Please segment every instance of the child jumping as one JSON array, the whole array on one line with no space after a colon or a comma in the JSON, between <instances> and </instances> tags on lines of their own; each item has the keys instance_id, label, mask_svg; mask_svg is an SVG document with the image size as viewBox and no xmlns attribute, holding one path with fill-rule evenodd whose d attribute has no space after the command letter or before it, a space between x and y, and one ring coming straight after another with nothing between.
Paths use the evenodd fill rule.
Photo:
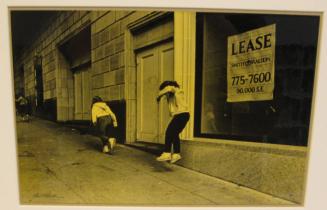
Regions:
<instances>
[{"instance_id":1,"label":"child jumping","mask_svg":"<svg viewBox=\"0 0 327 210\"><path fill-rule=\"evenodd\" d=\"M176 81L164 81L159 88L159 94L157 98L157 102L159 102L162 96L166 97L168 104L169 111L172 118L166 130L165 137L165 147L164 151L161 156L157 157L157 161L170 161L172 164L181 159L180 150L180 140L179 135L185 127L190 117L187 106L185 102L183 89L181 91L180 87ZM173 147L173 153L172 150L172 145Z\"/></svg>"},{"instance_id":2,"label":"child jumping","mask_svg":"<svg viewBox=\"0 0 327 210\"><path fill-rule=\"evenodd\" d=\"M92 121L93 125L97 128L97 132L99 136L101 139L103 146L103 153L108 153L112 154L114 148L116 143L116 135L117 131L116 130L117 126L118 126L116 117L107 104L103 101L101 97L97 96L94 96L92 102Z\"/></svg>"}]
</instances>

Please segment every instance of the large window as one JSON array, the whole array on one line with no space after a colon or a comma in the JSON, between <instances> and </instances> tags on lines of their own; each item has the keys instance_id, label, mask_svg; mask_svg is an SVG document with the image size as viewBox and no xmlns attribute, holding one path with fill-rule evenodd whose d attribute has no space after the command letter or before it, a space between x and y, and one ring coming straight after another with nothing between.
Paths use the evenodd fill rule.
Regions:
<instances>
[{"instance_id":1,"label":"large window","mask_svg":"<svg viewBox=\"0 0 327 210\"><path fill-rule=\"evenodd\" d=\"M272 15L252 14L198 13L197 18L196 75L195 136L203 137L262 142L280 144L307 146L315 68L319 23L319 16ZM234 102L227 102L227 40L229 36L239 34L272 24L276 24L275 67L273 100Z\"/></svg>"}]
</instances>

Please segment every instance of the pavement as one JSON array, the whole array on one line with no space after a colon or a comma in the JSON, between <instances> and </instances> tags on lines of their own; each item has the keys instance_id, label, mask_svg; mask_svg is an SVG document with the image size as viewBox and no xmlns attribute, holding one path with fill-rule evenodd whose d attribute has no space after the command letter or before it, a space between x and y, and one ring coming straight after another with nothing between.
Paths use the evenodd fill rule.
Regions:
<instances>
[{"instance_id":1,"label":"pavement","mask_svg":"<svg viewBox=\"0 0 327 210\"><path fill-rule=\"evenodd\" d=\"M17 141L20 196L21 204L81 205L131 206L292 206L297 204L228 182L166 162L157 162L153 154L125 145L118 144L113 155L102 154L100 140L94 136L86 134L82 135L79 131L60 124L39 119L32 119L28 122L17 121Z\"/></svg>"}]
</instances>

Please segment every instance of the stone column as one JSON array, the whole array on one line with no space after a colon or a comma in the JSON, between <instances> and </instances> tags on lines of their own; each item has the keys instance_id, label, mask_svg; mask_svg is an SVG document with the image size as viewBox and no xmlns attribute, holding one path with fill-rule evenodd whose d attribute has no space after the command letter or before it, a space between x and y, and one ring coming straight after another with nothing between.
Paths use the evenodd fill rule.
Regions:
<instances>
[{"instance_id":1,"label":"stone column","mask_svg":"<svg viewBox=\"0 0 327 210\"><path fill-rule=\"evenodd\" d=\"M196 42L195 38L196 32L196 12L186 12L176 11L174 14L174 64L174 76L176 81L180 84L182 88L185 92L186 101L188 105L190 111L191 117L186 127L182 133L182 139L188 140L193 138L194 111L194 102L195 70L195 48Z\"/></svg>"},{"instance_id":2,"label":"stone column","mask_svg":"<svg viewBox=\"0 0 327 210\"><path fill-rule=\"evenodd\" d=\"M125 31L125 88L126 110L126 143L130 143L135 142L136 138L136 82L136 69L135 62L133 62L135 58L135 56L133 48L133 37L131 33L127 28Z\"/></svg>"}]
</instances>

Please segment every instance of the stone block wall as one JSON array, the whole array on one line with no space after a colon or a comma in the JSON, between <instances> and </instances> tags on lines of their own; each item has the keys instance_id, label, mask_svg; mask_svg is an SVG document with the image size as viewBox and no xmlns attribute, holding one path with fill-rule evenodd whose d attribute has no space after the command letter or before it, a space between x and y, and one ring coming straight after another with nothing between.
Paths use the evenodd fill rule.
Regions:
<instances>
[{"instance_id":1,"label":"stone block wall","mask_svg":"<svg viewBox=\"0 0 327 210\"><path fill-rule=\"evenodd\" d=\"M92 22L91 29L91 33L92 39L91 44L92 52L91 50L92 66L92 94L93 96L97 95L102 97L105 101L118 100L123 99L125 95L124 91L125 77L125 47L124 30L121 26L122 20L127 16L133 13L132 11L113 11L99 12L93 11L91 17Z\"/></svg>"},{"instance_id":2,"label":"stone block wall","mask_svg":"<svg viewBox=\"0 0 327 210\"><path fill-rule=\"evenodd\" d=\"M16 79L16 84L23 80L24 82L24 88L26 96L35 97L35 73L33 61L34 56L42 56L42 64L44 100L56 100L58 121L69 120L73 117L71 113L74 106L73 93L73 86L72 75L66 70L70 68L61 56L60 48L61 45L79 32L83 28L87 25L91 27L91 96L99 95L107 101L126 99L125 94L125 77L126 68L133 64L126 64L126 59L130 53L131 46L127 47L125 32L126 33L128 24L129 24L145 17L152 12L132 11L58 11L40 30L39 35L24 52L19 58L15 67L16 71L23 66L24 72L24 79ZM135 79L127 82L132 84L128 86L128 91L132 93L136 86ZM16 89L20 88L19 85L15 85ZM134 78L134 75L128 77Z\"/></svg>"},{"instance_id":3,"label":"stone block wall","mask_svg":"<svg viewBox=\"0 0 327 210\"><path fill-rule=\"evenodd\" d=\"M125 92L125 82L131 83L130 78L125 78L129 63L127 63L129 52L129 43L126 43L126 34L128 30L127 25L147 16L152 12L134 11L91 11L91 18L92 23L91 28L91 40L92 80L92 96L99 95L106 101L126 99ZM134 89L135 85L133 85Z\"/></svg>"},{"instance_id":4,"label":"stone block wall","mask_svg":"<svg viewBox=\"0 0 327 210\"><path fill-rule=\"evenodd\" d=\"M303 205L304 200L307 171L307 149L304 147L251 143L252 142L237 142L222 140L203 140L201 141L182 141L181 151L183 159L178 163L187 168L206 174L250 188L284 199Z\"/></svg>"},{"instance_id":5,"label":"stone block wall","mask_svg":"<svg viewBox=\"0 0 327 210\"><path fill-rule=\"evenodd\" d=\"M30 42L33 43L27 48L19 59L17 63L14 67L16 69L23 65L24 67L25 84L25 88L27 96L35 94L33 89L35 81L34 74L34 67L33 60L34 56L42 56L42 63L44 98L45 100L56 97L56 72L57 68L56 57L57 56L56 51L57 46L62 40L66 38L76 30L84 25L89 19L89 11L63 11L56 13L50 20L48 24L44 24L43 28L39 29L40 33L36 40Z\"/></svg>"},{"instance_id":6,"label":"stone block wall","mask_svg":"<svg viewBox=\"0 0 327 210\"><path fill-rule=\"evenodd\" d=\"M50 52L45 52L44 51L45 55L42 62L43 76L43 83L44 89L43 87L44 93L44 100L45 100L57 97L56 96L56 71L55 54L54 50L50 50ZM52 48L48 48L46 49L50 49Z\"/></svg>"}]
</instances>

